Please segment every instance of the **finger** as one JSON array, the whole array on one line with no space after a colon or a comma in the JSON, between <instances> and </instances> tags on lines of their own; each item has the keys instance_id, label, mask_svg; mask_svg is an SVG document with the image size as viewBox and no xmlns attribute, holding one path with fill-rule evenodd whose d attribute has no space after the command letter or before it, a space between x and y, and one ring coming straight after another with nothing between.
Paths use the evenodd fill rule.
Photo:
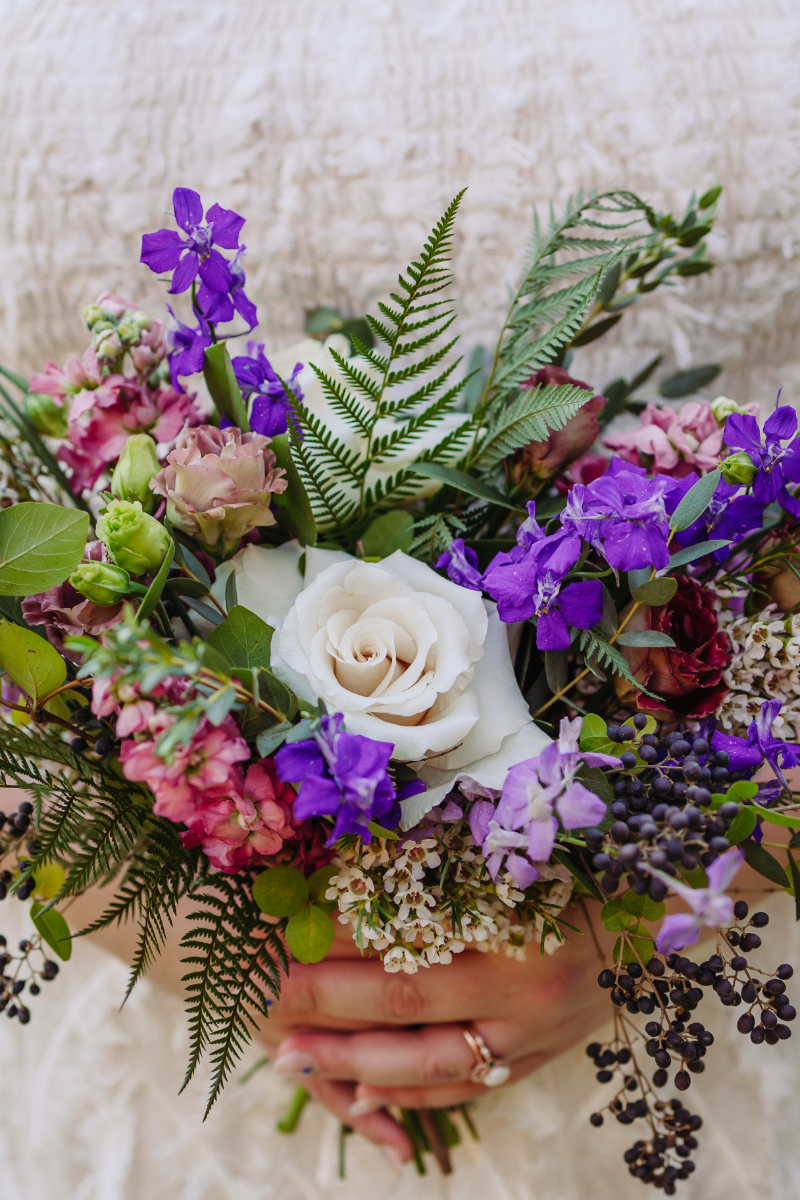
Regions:
<instances>
[{"instance_id":1,"label":"finger","mask_svg":"<svg viewBox=\"0 0 800 1200\"><path fill-rule=\"evenodd\" d=\"M477 1084L470 1081L429 1087L378 1087L360 1083L355 1090L357 1110L366 1108L369 1102L386 1104L404 1108L435 1108L459 1105L475 1099L497 1089L489 1089L483 1084ZM504 1086L514 1082L541 1066L550 1057L545 1053L541 1052L524 1056L512 1063L509 1078Z\"/></svg>"},{"instance_id":2,"label":"finger","mask_svg":"<svg viewBox=\"0 0 800 1200\"><path fill-rule=\"evenodd\" d=\"M425 1026L417 1031L384 1030L349 1034L307 1031L295 1033L280 1044L274 1066L280 1073L293 1075L314 1074L324 1078L364 1082L380 1087L428 1087L468 1081L477 1061L465 1038L462 1025ZM523 1029L509 1022L478 1022L475 1027L495 1055L510 1060L520 1057L530 1049Z\"/></svg>"},{"instance_id":3,"label":"finger","mask_svg":"<svg viewBox=\"0 0 800 1200\"><path fill-rule=\"evenodd\" d=\"M313 1079L304 1084L310 1094L327 1108L344 1124L375 1144L387 1148L403 1162L409 1161L413 1155L412 1145L404 1129L386 1111L378 1110L362 1116L353 1116L350 1111L355 1099L355 1088L350 1084L319 1079Z\"/></svg>"}]
</instances>

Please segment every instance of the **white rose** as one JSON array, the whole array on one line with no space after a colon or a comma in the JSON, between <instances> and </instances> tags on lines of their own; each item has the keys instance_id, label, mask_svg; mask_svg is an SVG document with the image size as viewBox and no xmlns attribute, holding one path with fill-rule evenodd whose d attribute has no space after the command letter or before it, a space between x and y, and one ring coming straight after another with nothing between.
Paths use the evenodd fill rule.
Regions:
<instances>
[{"instance_id":1,"label":"white rose","mask_svg":"<svg viewBox=\"0 0 800 1200\"><path fill-rule=\"evenodd\" d=\"M404 826L415 824L464 774L489 787L501 787L508 767L539 752L550 740L534 725L516 682L508 644L508 627L498 620L495 604L443 578L422 563L399 551L377 564L364 563L344 553L307 548L305 580L299 574L300 546L292 541L276 549L249 545L218 571L215 589L223 594L229 569L235 569L238 601L279 631L272 640L272 668L297 694L311 701L321 697L330 711L343 713L347 730L394 744L394 758L416 763L429 791L404 802Z\"/></svg>"},{"instance_id":2,"label":"white rose","mask_svg":"<svg viewBox=\"0 0 800 1200\"><path fill-rule=\"evenodd\" d=\"M313 415L324 422L334 435L350 449L363 453L366 442L332 407L312 366L316 365L343 386L349 385L329 351L333 350L345 359L351 356L349 339L339 334L334 334L323 343L307 338L286 349L267 356L275 371L283 378L288 378L298 361L305 365L296 379L303 393L303 402ZM467 413L445 413L434 426L421 432L389 459L372 467L367 476L367 486L373 488L379 480L385 486L387 479L412 465L424 450L432 449L448 434L470 419ZM420 478L412 494L422 497L432 496L442 485L436 481ZM386 418L377 421L374 437L378 440L399 429L393 420ZM357 489L349 486L346 480L337 480L337 489L350 498L357 497ZM362 359L357 364L359 370L377 380L377 372ZM463 451L457 447L441 459L442 463L455 461Z\"/></svg>"}]
</instances>

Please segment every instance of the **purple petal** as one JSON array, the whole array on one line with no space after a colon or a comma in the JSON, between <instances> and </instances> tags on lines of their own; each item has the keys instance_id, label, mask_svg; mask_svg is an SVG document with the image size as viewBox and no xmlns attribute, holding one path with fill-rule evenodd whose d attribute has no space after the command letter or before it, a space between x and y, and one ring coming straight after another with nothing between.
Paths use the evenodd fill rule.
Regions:
<instances>
[{"instance_id":1,"label":"purple petal","mask_svg":"<svg viewBox=\"0 0 800 1200\"><path fill-rule=\"evenodd\" d=\"M750 451L761 451L761 434L756 418L748 414L732 414L727 420L724 433L724 442L729 448Z\"/></svg>"},{"instance_id":2,"label":"purple petal","mask_svg":"<svg viewBox=\"0 0 800 1200\"><path fill-rule=\"evenodd\" d=\"M800 518L800 501L791 496L784 485L777 498L781 507L788 513L796 518Z\"/></svg>"},{"instance_id":3,"label":"purple petal","mask_svg":"<svg viewBox=\"0 0 800 1200\"><path fill-rule=\"evenodd\" d=\"M288 402L260 395L257 395L253 402L249 424L252 432L258 433L264 436L273 437L287 432L287 420Z\"/></svg>"},{"instance_id":4,"label":"purple petal","mask_svg":"<svg viewBox=\"0 0 800 1200\"><path fill-rule=\"evenodd\" d=\"M227 249L239 249L239 235L246 220L232 210L225 209L215 203L206 214L207 223L213 223L213 242Z\"/></svg>"},{"instance_id":5,"label":"purple petal","mask_svg":"<svg viewBox=\"0 0 800 1200\"><path fill-rule=\"evenodd\" d=\"M140 262L146 265L155 273L172 270L177 266L184 248L185 244L179 233L172 230L163 229L156 232L143 235Z\"/></svg>"},{"instance_id":6,"label":"purple petal","mask_svg":"<svg viewBox=\"0 0 800 1200\"><path fill-rule=\"evenodd\" d=\"M567 624L584 629L590 628L601 620L603 615L603 585L598 581L585 581L570 584L561 590L558 599L559 607Z\"/></svg>"},{"instance_id":7,"label":"purple petal","mask_svg":"<svg viewBox=\"0 0 800 1200\"><path fill-rule=\"evenodd\" d=\"M536 645L539 650L564 650L569 648L570 642L570 634L564 618L558 609L553 609L549 612L538 616L536 631Z\"/></svg>"},{"instance_id":8,"label":"purple petal","mask_svg":"<svg viewBox=\"0 0 800 1200\"><path fill-rule=\"evenodd\" d=\"M568 788L556 802L556 808L562 823L565 829L576 829L599 825L606 815L606 805L601 799L577 781Z\"/></svg>"},{"instance_id":9,"label":"purple petal","mask_svg":"<svg viewBox=\"0 0 800 1200\"><path fill-rule=\"evenodd\" d=\"M538 871L525 857L511 852L506 861L506 868L519 889L524 890L532 885L540 875Z\"/></svg>"},{"instance_id":10,"label":"purple petal","mask_svg":"<svg viewBox=\"0 0 800 1200\"><path fill-rule=\"evenodd\" d=\"M557 820L552 817L548 819L531 821L527 831L528 835L528 853L531 859L541 862L548 862L555 842L555 836L558 826Z\"/></svg>"},{"instance_id":11,"label":"purple petal","mask_svg":"<svg viewBox=\"0 0 800 1200\"><path fill-rule=\"evenodd\" d=\"M227 292L231 289L233 282L228 262L216 250L212 250L207 258L202 261L199 269L200 277L210 290L218 292Z\"/></svg>"},{"instance_id":12,"label":"purple petal","mask_svg":"<svg viewBox=\"0 0 800 1200\"><path fill-rule=\"evenodd\" d=\"M314 777L303 783L300 788L293 806L293 812L297 819L304 820L317 816L336 814L340 810L341 790L337 784L332 780L321 777Z\"/></svg>"},{"instance_id":13,"label":"purple petal","mask_svg":"<svg viewBox=\"0 0 800 1200\"><path fill-rule=\"evenodd\" d=\"M241 288L236 288L233 293L233 302L236 309L242 317L248 324L250 332L254 329L258 323L257 310L256 305L249 299Z\"/></svg>"},{"instance_id":14,"label":"purple petal","mask_svg":"<svg viewBox=\"0 0 800 1200\"><path fill-rule=\"evenodd\" d=\"M656 949L659 953L666 954L682 949L697 941L702 923L692 914L675 914L665 917L660 930L655 940Z\"/></svg>"},{"instance_id":15,"label":"purple petal","mask_svg":"<svg viewBox=\"0 0 800 1200\"><path fill-rule=\"evenodd\" d=\"M489 800L480 800L475 802L469 810L468 821L474 842L480 846L485 841L491 820L495 817L495 807Z\"/></svg>"},{"instance_id":16,"label":"purple petal","mask_svg":"<svg viewBox=\"0 0 800 1200\"><path fill-rule=\"evenodd\" d=\"M763 755L758 747L750 745L745 739L717 732L712 735L711 743L715 752L726 751L730 756L729 770L736 771L746 768L761 766Z\"/></svg>"},{"instance_id":17,"label":"purple petal","mask_svg":"<svg viewBox=\"0 0 800 1200\"><path fill-rule=\"evenodd\" d=\"M744 862L744 855L737 847L733 847L714 860L706 869L710 890L718 892L724 892Z\"/></svg>"},{"instance_id":18,"label":"purple petal","mask_svg":"<svg viewBox=\"0 0 800 1200\"><path fill-rule=\"evenodd\" d=\"M786 405L775 409L775 410L764 423L764 432L767 442L791 439L797 429L797 413L793 407Z\"/></svg>"},{"instance_id":19,"label":"purple petal","mask_svg":"<svg viewBox=\"0 0 800 1200\"><path fill-rule=\"evenodd\" d=\"M193 227L201 223L203 216L202 202L198 193L190 189L184 188L175 188L173 194L173 211L176 223L188 232Z\"/></svg>"},{"instance_id":20,"label":"purple petal","mask_svg":"<svg viewBox=\"0 0 800 1200\"><path fill-rule=\"evenodd\" d=\"M217 323L222 323L232 320L234 315L234 306L230 296L226 293L212 290L202 281L197 292L197 300L200 308L207 320Z\"/></svg>"},{"instance_id":21,"label":"purple petal","mask_svg":"<svg viewBox=\"0 0 800 1200\"><path fill-rule=\"evenodd\" d=\"M199 263L199 256L193 251L189 251L182 259L173 273L172 285L169 290L169 294L179 294L186 291L197 276Z\"/></svg>"}]
</instances>

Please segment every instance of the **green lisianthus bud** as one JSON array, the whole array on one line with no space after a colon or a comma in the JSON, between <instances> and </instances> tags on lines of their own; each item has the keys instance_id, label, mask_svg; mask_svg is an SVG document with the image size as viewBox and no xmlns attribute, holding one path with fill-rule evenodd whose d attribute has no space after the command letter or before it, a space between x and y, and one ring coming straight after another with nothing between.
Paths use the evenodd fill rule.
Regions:
<instances>
[{"instance_id":1,"label":"green lisianthus bud","mask_svg":"<svg viewBox=\"0 0 800 1200\"><path fill-rule=\"evenodd\" d=\"M68 580L78 592L100 606L109 606L118 603L121 598L129 593L131 581L128 572L120 566L93 561L80 563Z\"/></svg>"},{"instance_id":2,"label":"green lisianthus bud","mask_svg":"<svg viewBox=\"0 0 800 1200\"><path fill-rule=\"evenodd\" d=\"M100 359L111 360L118 358L125 348L115 328L105 329L98 333L96 326L92 341L93 348Z\"/></svg>"},{"instance_id":3,"label":"green lisianthus bud","mask_svg":"<svg viewBox=\"0 0 800 1200\"><path fill-rule=\"evenodd\" d=\"M110 551L116 563L132 574L139 575L157 571L168 550L170 539L165 527L145 512L140 501L114 500L98 520L96 526L97 536Z\"/></svg>"},{"instance_id":4,"label":"green lisianthus bud","mask_svg":"<svg viewBox=\"0 0 800 1200\"><path fill-rule=\"evenodd\" d=\"M49 395L29 393L25 397L25 406L27 413L39 433L56 438L65 438L68 432L66 407L56 405Z\"/></svg>"},{"instance_id":5,"label":"green lisianthus bud","mask_svg":"<svg viewBox=\"0 0 800 1200\"><path fill-rule=\"evenodd\" d=\"M724 426L729 416L736 414L742 414L749 411L752 412L752 407L742 404L721 394L711 401L711 408L716 421L720 427Z\"/></svg>"},{"instance_id":6,"label":"green lisianthus bud","mask_svg":"<svg viewBox=\"0 0 800 1200\"><path fill-rule=\"evenodd\" d=\"M147 433L130 435L112 475L111 488L114 494L124 500L139 501L145 512L151 512L156 504L156 497L149 487L150 480L160 469L154 441Z\"/></svg>"},{"instance_id":7,"label":"green lisianthus bud","mask_svg":"<svg viewBox=\"0 0 800 1200\"><path fill-rule=\"evenodd\" d=\"M757 473L757 468L753 463L749 455L743 451L738 451L727 458L720 465L722 476L725 481L730 484L749 485Z\"/></svg>"}]
</instances>

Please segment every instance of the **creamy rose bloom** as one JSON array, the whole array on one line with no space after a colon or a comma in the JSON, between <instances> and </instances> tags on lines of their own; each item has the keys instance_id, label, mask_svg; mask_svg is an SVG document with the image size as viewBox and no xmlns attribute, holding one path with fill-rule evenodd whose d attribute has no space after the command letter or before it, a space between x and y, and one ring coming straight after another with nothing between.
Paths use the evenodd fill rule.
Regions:
<instances>
[{"instance_id":1,"label":"creamy rose bloom","mask_svg":"<svg viewBox=\"0 0 800 1200\"><path fill-rule=\"evenodd\" d=\"M150 484L152 491L167 498L167 515L175 527L197 538L208 548L234 547L252 527L274 525L275 519L270 510L270 493L281 493L287 486L283 469L275 466L275 456L268 448L271 439L258 434L241 432L236 428L218 429L211 425L187 429L167 458L167 466L154 476Z\"/></svg>"},{"instance_id":2,"label":"creamy rose bloom","mask_svg":"<svg viewBox=\"0 0 800 1200\"><path fill-rule=\"evenodd\" d=\"M438 575L427 566L399 551L377 564L364 563L344 553L307 548L304 580L297 570L302 548L289 542L277 549L249 545L218 570L216 589L223 593L228 572L235 569L238 601L281 632L272 639L272 669L300 696L312 702L321 697L330 712L343 712L347 730L394 744L393 758L416 763L429 791L404 803L404 825L413 824L465 774L488 787L501 787L508 767L539 752L550 739L534 726L515 679L508 641L508 627L499 621L494 604Z\"/></svg>"}]
</instances>

